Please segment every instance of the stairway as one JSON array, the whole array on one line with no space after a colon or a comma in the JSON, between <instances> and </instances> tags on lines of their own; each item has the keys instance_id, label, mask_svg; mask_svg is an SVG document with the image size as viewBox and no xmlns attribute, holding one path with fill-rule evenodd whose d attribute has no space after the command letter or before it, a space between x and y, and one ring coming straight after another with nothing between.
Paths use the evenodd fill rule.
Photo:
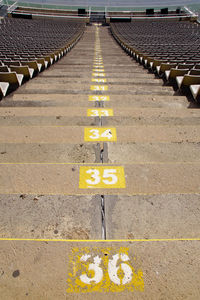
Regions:
<instances>
[{"instance_id":1,"label":"stairway","mask_svg":"<svg viewBox=\"0 0 200 300\"><path fill-rule=\"evenodd\" d=\"M83 37L72 51L57 63L4 99L0 104L0 204L2 215L0 221L1 253L1 299L56 299L157 299L198 299L200 294L199 285L199 184L200 161L199 140L200 114L198 109L188 109L189 104L184 96L175 96L171 87L163 87L161 79L156 79L128 56L123 51L110 35L109 28L92 26L87 28ZM88 271L89 263L92 271Z\"/></svg>"}]
</instances>

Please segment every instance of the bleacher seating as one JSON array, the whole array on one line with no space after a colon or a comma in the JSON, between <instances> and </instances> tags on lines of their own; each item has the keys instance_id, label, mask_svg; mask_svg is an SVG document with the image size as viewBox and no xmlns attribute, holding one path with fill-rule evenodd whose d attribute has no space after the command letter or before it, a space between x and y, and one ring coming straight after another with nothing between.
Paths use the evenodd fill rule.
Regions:
<instances>
[{"instance_id":1,"label":"bleacher seating","mask_svg":"<svg viewBox=\"0 0 200 300\"><path fill-rule=\"evenodd\" d=\"M30 20L22 19L4 18L0 25L0 84L0 99L17 88L22 84L47 68L64 56L75 44L80 38L84 31L85 23L79 20L74 21L57 19L36 19Z\"/></svg>"},{"instance_id":2,"label":"bleacher seating","mask_svg":"<svg viewBox=\"0 0 200 300\"><path fill-rule=\"evenodd\" d=\"M181 21L175 20L171 21L163 20L136 20L129 23L117 23L111 24L111 32L115 38L125 51L151 72L165 81L165 83L173 85L174 88L186 94L192 89L187 86L200 84L200 72L196 72L195 70L199 69L200 61L200 25L197 23L192 23L188 21Z\"/></svg>"}]
</instances>

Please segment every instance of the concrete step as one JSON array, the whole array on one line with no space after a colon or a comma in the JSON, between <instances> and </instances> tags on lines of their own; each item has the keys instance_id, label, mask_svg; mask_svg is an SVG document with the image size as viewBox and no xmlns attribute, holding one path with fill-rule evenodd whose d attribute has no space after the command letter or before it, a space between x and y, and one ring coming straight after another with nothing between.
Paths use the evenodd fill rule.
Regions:
<instances>
[{"instance_id":1,"label":"concrete step","mask_svg":"<svg viewBox=\"0 0 200 300\"><path fill-rule=\"evenodd\" d=\"M82 179L79 187L80 164L69 164L65 163L57 164L38 164L34 163L26 164L0 164L0 194L41 194L48 195L61 194L74 195L78 194L83 195L85 194L94 195L98 194L103 195L115 195L116 193L122 195L135 195L158 194L194 194L200 192L199 182L200 162L147 163L123 164L124 168L126 185L122 184L123 188L113 188L110 186L107 188L96 188L92 186L88 189L89 183L86 185L86 177ZM102 164L94 165L87 165L88 170L102 167ZM103 164L105 169L110 166L113 170L117 166ZM88 173L87 177L93 180Z\"/></svg>"},{"instance_id":2,"label":"concrete step","mask_svg":"<svg viewBox=\"0 0 200 300\"><path fill-rule=\"evenodd\" d=\"M198 299L199 295L199 262L198 258L199 248L199 241L137 241L133 242L129 241L123 242L123 248L119 242L81 242L53 241L46 240L37 242L31 241L12 241L12 248L10 241L5 241L1 243L1 267L4 273L1 280L1 294L3 299L22 299L30 295L34 299L66 299L79 300L83 299L83 295L82 290L76 279L85 273L85 264L80 263L80 257L87 254L93 256L88 259L88 263L93 263L93 257L97 256L102 259L101 267L103 271L103 279L100 287L89 287L84 285L84 298L88 300L112 300L117 299L122 300L126 299L129 300L134 299L139 300L150 299L148 300L161 299L165 295L170 299L185 298ZM110 283L109 279L104 274L108 274L108 260L112 259L114 255L121 253L125 253L130 260L130 264L133 269L133 273L134 277L133 284L119 286ZM78 265L73 273L74 265ZM55 289L55 277L57 282Z\"/></svg>"},{"instance_id":3,"label":"concrete step","mask_svg":"<svg viewBox=\"0 0 200 300\"><path fill-rule=\"evenodd\" d=\"M90 144L86 143L78 144L62 143L64 144L36 143L27 144L23 143L16 143L0 143L0 162L3 163L65 163L95 163L100 161L100 146L95 144Z\"/></svg>"},{"instance_id":4,"label":"concrete step","mask_svg":"<svg viewBox=\"0 0 200 300\"><path fill-rule=\"evenodd\" d=\"M63 116L59 115L49 116L48 115L44 116L37 115L31 116L0 116L0 126L99 126L99 119L95 119L94 117L87 118L87 111L84 112L85 117L79 116Z\"/></svg>"},{"instance_id":5,"label":"concrete step","mask_svg":"<svg viewBox=\"0 0 200 300\"><path fill-rule=\"evenodd\" d=\"M186 117L188 116L177 117L179 116L172 117L167 114L167 116L162 116L158 115L157 118L155 116L147 116L149 117L143 116L136 117L134 116L114 117L110 117L110 118L103 117L103 126L108 126L106 125L113 126L119 126L146 125L177 125L179 126L184 125L182 126L191 125L200 125L200 120L199 116L193 117L194 116Z\"/></svg>"},{"instance_id":6,"label":"concrete step","mask_svg":"<svg viewBox=\"0 0 200 300\"><path fill-rule=\"evenodd\" d=\"M59 90L59 93L70 94L70 93L81 94L87 93L88 94L94 92L90 90L90 85L81 83L76 83L56 84L43 84L41 88L39 87L37 83L33 83L25 85L19 88L16 93L20 94L21 93L39 94L44 93L57 93ZM142 94L148 94L171 95L175 94L171 87L163 87L155 84L156 85L144 85L146 86L135 84L136 85L130 84L126 84L122 85L116 84L97 84L91 82L91 86L106 86L110 94L124 95L129 94L127 95ZM104 93L108 91L105 89Z\"/></svg>"},{"instance_id":7,"label":"concrete step","mask_svg":"<svg viewBox=\"0 0 200 300\"><path fill-rule=\"evenodd\" d=\"M126 107L120 107L116 106L113 110L115 118L121 118L126 117L128 118L132 116L132 118L145 118L145 119L149 117L154 118L174 117L175 118L192 118L196 119L200 116L200 112L198 110L186 109L184 107L176 108L148 108ZM11 117L41 116L45 117L50 116L62 116L60 117L66 116L68 117L87 116L87 108L83 107L73 107L75 106L67 107L61 107L58 106L54 107L37 107L39 108L32 107L28 108L24 107L10 107L9 109L4 107L0 107L0 116ZM110 118L101 117L109 122Z\"/></svg>"},{"instance_id":8,"label":"concrete step","mask_svg":"<svg viewBox=\"0 0 200 300\"><path fill-rule=\"evenodd\" d=\"M161 86L161 81L159 80L160 79L156 80L153 78L152 79L148 77L146 78L141 77L141 78L128 77L120 78L107 78L106 74L104 77L95 76L94 75L92 79L92 74L88 74L88 75L81 78L69 77L65 77L61 78L57 77L45 77L45 80L46 84L62 85L65 84L74 84L81 83L81 84L85 83L89 84L95 82L91 80L94 79L104 79L106 80L105 84L113 84L124 85L131 84L136 85L134 84L155 86L157 85ZM37 88L37 86L44 85L44 76L43 78L39 78L29 84L29 86ZM102 82L98 83L102 85Z\"/></svg>"},{"instance_id":9,"label":"concrete step","mask_svg":"<svg viewBox=\"0 0 200 300\"><path fill-rule=\"evenodd\" d=\"M198 219L200 215L199 202L200 194L185 194L169 194L147 195L123 195L105 196L105 202L107 238L112 240L119 239L173 239L184 238L187 236L194 238L198 236L199 228Z\"/></svg>"},{"instance_id":10,"label":"concrete step","mask_svg":"<svg viewBox=\"0 0 200 300\"><path fill-rule=\"evenodd\" d=\"M124 164L135 163L139 163L144 162L142 163L157 162L168 163L172 162L176 163L177 162L200 162L200 145L198 141L194 142L188 142L176 141L178 142L166 143L160 143L156 142L152 143L135 143L131 142L125 143L108 143L107 146L108 158L108 162L113 164L118 163Z\"/></svg>"},{"instance_id":11,"label":"concrete step","mask_svg":"<svg viewBox=\"0 0 200 300\"><path fill-rule=\"evenodd\" d=\"M98 238L101 239L101 204L100 197L96 196L79 196L55 195L47 196L39 194L26 195L24 192L23 194L9 195L0 194L0 204L3 209L0 224L0 237L13 238L18 238L57 239L81 239L85 240Z\"/></svg>"},{"instance_id":12,"label":"concrete step","mask_svg":"<svg viewBox=\"0 0 200 300\"><path fill-rule=\"evenodd\" d=\"M84 143L84 134L85 126L64 126L60 125L56 126L42 126L39 124L36 126L1 126L0 143L52 143ZM115 127L117 136L117 142L120 143L169 143L182 142L198 143L200 136L200 125L182 126L146 125L142 126L121 126ZM90 128L100 128L99 126L87 127ZM111 132L113 127L110 126L102 128L108 129L107 128L111 127ZM98 138L96 141L94 138L94 143L98 142Z\"/></svg>"}]
</instances>

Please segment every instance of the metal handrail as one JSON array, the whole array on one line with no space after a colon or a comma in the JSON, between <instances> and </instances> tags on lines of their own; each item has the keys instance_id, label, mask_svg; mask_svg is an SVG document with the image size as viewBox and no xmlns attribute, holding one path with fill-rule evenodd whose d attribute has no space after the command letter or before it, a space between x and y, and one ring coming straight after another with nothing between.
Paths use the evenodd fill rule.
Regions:
<instances>
[{"instance_id":1,"label":"metal handrail","mask_svg":"<svg viewBox=\"0 0 200 300\"><path fill-rule=\"evenodd\" d=\"M7 10L8 13L12 13L12 11L14 11L17 6L18 2L17 0L16 2L9 6Z\"/></svg>"}]
</instances>

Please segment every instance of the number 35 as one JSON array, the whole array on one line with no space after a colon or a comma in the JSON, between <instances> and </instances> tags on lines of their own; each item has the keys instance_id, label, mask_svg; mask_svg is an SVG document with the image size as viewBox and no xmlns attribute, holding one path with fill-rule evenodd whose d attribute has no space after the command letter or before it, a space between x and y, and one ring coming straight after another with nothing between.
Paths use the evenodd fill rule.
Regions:
<instances>
[{"instance_id":1,"label":"number 35","mask_svg":"<svg viewBox=\"0 0 200 300\"><path fill-rule=\"evenodd\" d=\"M102 179L102 182L107 185L112 185L117 183L118 179L118 177L114 174L116 173L116 169L106 169L103 171L103 175L102 178L101 178L99 170L95 169L90 169L86 171L87 174L91 174L92 181L91 179L87 179L86 182L91 185L96 185L100 183Z\"/></svg>"}]
</instances>

